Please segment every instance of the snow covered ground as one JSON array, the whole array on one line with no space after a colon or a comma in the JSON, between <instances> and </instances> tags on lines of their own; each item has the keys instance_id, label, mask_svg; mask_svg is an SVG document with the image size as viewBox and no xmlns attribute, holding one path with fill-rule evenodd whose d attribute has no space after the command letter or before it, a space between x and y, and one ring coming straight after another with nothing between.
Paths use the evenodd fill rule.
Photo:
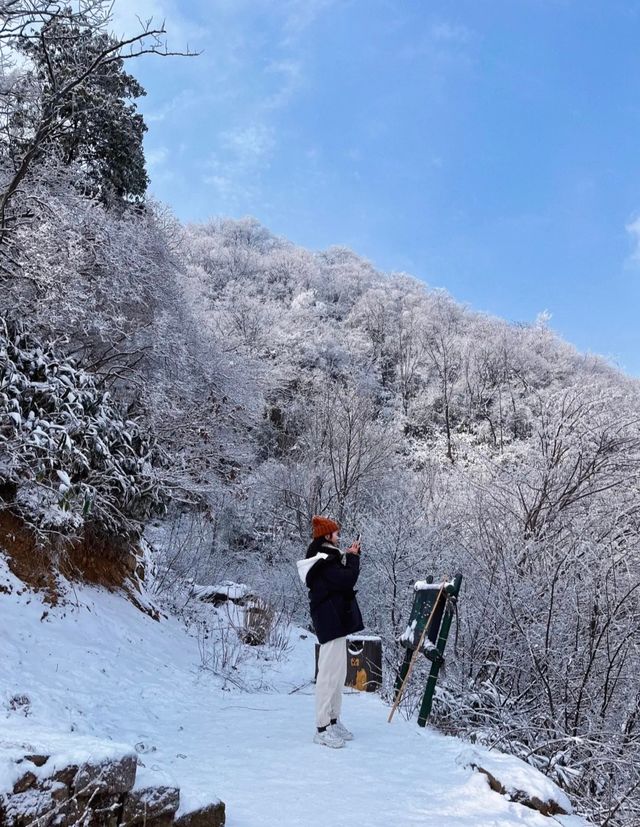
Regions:
<instances>
[{"instance_id":1,"label":"snow covered ground","mask_svg":"<svg viewBox=\"0 0 640 827\"><path fill-rule=\"evenodd\" d=\"M551 827L559 822L567 827L582 827L586 823L574 816L547 818L490 790L486 778L467 766L482 759L489 770L503 762L501 773L545 799L555 788L544 777L515 759L494 755L397 717L388 725L388 709L377 696L354 692L347 694L342 717L357 737L342 750L332 750L313 744L313 636L293 628L290 651L278 662L258 647L245 647L247 660L231 672L255 688L250 693L201 668L202 652L209 653L210 642L173 616L155 622L118 595L87 587L71 592L72 602L56 608L48 607L9 573L0 555L0 745L34 737L44 729L70 741L79 734L126 744L137 750L144 778L171 779L180 786L182 813L220 797L226 803L228 827L340 827L356 820L372 827L407 827L411 825L459 827ZM221 612L203 604L201 612ZM24 698L13 710L11 698Z\"/></svg>"}]
</instances>

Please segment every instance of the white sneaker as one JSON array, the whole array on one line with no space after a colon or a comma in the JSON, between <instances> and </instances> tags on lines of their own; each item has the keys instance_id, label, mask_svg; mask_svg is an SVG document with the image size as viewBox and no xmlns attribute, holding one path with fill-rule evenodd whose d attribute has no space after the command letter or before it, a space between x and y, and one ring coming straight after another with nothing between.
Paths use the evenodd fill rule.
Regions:
<instances>
[{"instance_id":1,"label":"white sneaker","mask_svg":"<svg viewBox=\"0 0 640 827\"><path fill-rule=\"evenodd\" d=\"M314 743L315 743L333 748L342 748L344 745L344 739L339 736L334 732L331 731L335 728L333 726L329 726L325 731L321 732L316 731L313 738Z\"/></svg>"},{"instance_id":2,"label":"white sneaker","mask_svg":"<svg viewBox=\"0 0 640 827\"><path fill-rule=\"evenodd\" d=\"M336 736L340 738L344 741L349 741L354 739L354 736L339 719L335 724L330 725L328 729L332 731Z\"/></svg>"}]
</instances>

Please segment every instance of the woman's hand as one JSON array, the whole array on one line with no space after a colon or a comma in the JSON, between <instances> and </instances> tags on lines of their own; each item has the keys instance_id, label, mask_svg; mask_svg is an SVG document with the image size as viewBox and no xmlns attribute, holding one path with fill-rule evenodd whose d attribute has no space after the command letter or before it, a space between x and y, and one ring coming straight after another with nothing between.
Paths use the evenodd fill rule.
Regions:
<instances>
[{"instance_id":1,"label":"woman's hand","mask_svg":"<svg viewBox=\"0 0 640 827\"><path fill-rule=\"evenodd\" d=\"M346 549L346 553L349 553L359 555L361 551L361 544L359 540L356 540Z\"/></svg>"}]
</instances>

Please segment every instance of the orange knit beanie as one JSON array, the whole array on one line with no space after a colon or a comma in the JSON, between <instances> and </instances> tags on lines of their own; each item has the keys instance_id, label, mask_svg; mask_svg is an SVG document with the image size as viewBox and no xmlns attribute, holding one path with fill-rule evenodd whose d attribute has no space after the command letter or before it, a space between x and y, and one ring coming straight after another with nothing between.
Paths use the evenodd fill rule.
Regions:
<instances>
[{"instance_id":1,"label":"orange knit beanie","mask_svg":"<svg viewBox=\"0 0 640 827\"><path fill-rule=\"evenodd\" d=\"M332 519L318 515L313 515L312 520L313 538L314 540L320 537L331 534L340 530L340 525Z\"/></svg>"}]
</instances>

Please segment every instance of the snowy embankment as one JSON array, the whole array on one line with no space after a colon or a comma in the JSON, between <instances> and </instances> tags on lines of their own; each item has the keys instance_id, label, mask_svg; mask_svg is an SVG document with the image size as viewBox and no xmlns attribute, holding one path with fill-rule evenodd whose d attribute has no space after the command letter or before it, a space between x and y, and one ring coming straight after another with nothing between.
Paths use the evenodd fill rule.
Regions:
<instances>
[{"instance_id":1,"label":"snowy embankment","mask_svg":"<svg viewBox=\"0 0 640 827\"><path fill-rule=\"evenodd\" d=\"M9 573L0 555L0 721L0 787L10 781L7 760L17 743L53 737L70 754L81 735L127 745L136 750L144 781L172 782L180 787L180 812L184 813L220 798L226 803L228 827L309 827L350 823L354 817L372 827L415 824L478 827L513 825L583 827L584 821L574 816L546 817L491 790L486 776L472 770L474 763L499 776L503 785L525 789L543 800L552 796L569 806L560 792L544 777L516 759L487 752L397 717L388 725L388 708L374 695L354 692L345 697L344 718L357 737L342 750L330 750L313 744L313 636L299 629L291 630L291 650L277 661L260 647L246 647L246 658L235 671L254 691L248 692L201 668L202 654L210 644L197 623L188 628L174 616L155 621L118 595L90 587L76 588L65 605L47 606ZM203 604L199 611L211 615L222 611Z\"/></svg>"}]
</instances>

